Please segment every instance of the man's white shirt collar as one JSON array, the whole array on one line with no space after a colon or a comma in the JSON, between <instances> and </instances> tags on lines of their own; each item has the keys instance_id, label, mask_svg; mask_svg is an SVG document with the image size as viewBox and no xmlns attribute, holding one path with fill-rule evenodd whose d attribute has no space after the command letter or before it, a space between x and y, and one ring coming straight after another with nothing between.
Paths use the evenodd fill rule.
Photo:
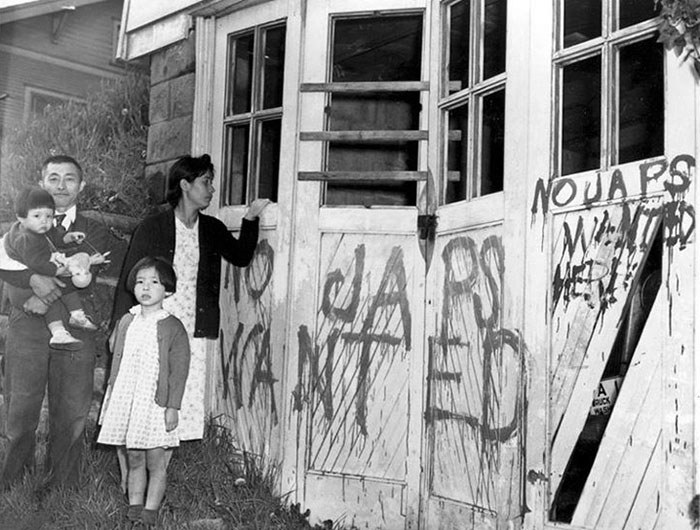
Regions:
<instances>
[{"instance_id":1,"label":"man's white shirt collar","mask_svg":"<svg viewBox=\"0 0 700 530\"><path fill-rule=\"evenodd\" d=\"M67 231L74 222L76 218L77 211L77 207L78 206L74 205L64 212L65 216L62 222L62 225ZM56 215L61 215L57 213Z\"/></svg>"}]
</instances>

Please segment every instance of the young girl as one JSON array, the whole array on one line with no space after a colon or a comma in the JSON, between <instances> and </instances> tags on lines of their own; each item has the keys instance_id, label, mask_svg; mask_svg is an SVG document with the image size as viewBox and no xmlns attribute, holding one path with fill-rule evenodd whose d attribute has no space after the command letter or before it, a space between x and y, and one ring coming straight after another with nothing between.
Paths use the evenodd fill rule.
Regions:
<instances>
[{"instance_id":1,"label":"young girl","mask_svg":"<svg viewBox=\"0 0 700 530\"><path fill-rule=\"evenodd\" d=\"M155 526L159 507L164 496L166 485L166 466L169 454L179 443L177 429L181 402L189 369L190 352L187 334L181 322L162 308L163 300L176 290L176 277L172 266L163 258L145 257L136 263L128 274L127 285L139 304L133 307L117 322L109 342L113 357L111 371L100 420L102 425L97 443L126 447L128 466L128 492L129 506L127 517L132 521L140 521L147 526Z\"/></svg>"}]
</instances>

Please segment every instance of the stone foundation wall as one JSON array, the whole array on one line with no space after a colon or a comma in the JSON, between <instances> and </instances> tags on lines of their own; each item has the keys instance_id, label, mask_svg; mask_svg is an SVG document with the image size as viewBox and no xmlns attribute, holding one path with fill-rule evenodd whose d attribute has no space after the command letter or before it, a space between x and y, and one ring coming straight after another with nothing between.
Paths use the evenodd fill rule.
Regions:
<instances>
[{"instance_id":1,"label":"stone foundation wall","mask_svg":"<svg viewBox=\"0 0 700 530\"><path fill-rule=\"evenodd\" d=\"M148 139L146 176L149 188L155 197L165 198L166 179L170 165L178 158L191 153L192 131L192 123L195 89L195 60L194 35L188 39L151 55L151 84L149 114L150 125Z\"/></svg>"}]
</instances>

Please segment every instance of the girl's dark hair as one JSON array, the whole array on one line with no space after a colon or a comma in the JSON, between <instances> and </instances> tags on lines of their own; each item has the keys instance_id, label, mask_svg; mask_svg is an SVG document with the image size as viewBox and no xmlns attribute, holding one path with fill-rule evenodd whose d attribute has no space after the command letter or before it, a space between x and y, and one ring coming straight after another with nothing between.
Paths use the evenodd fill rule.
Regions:
<instances>
[{"instance_id":1,"label":"girl's dark hair","mask_svg":"<svg viewBox=\"0 0 700 530\"><path fill-rule=\"evenodd\" d=\"M139 271L149 268L154 268L160 280L164 287L166 292L173 293L176 291L176 274L170 262L164 258L159 256L147 256L142 258L133 266L128 275L126 282L126 289L133 294L136 281L136 277Z\"/></svg>"},{"instance_id":2,"label":"girl's dark hair","mask_svg":"<svg viewBox=\"0 0 700 530\"><path fill-rule=\"evenodd\" d=\"M184 156L177 160L171 167L169 173L167 187L166 199L169 204L174 207L178 204L182 196L182 190L179 182L184 179L191 183L197 178L209 172L213 174L214 167L208 154L204 154L200 157Z\"/></svg>"},{"instance_id":3,"label":"girl's dark hair","mask_svg":"<svg viewBox=\"0 0 700 530\"><path fill-rule=\"evenodd\" d=\"M29 210L40 208L47 208L55 210L55 203L53 197L45 190L36 186L27 186L22 188L16 196L14 205L15 213L18 217L26 218Z\"/></svg>"}]
</instances>

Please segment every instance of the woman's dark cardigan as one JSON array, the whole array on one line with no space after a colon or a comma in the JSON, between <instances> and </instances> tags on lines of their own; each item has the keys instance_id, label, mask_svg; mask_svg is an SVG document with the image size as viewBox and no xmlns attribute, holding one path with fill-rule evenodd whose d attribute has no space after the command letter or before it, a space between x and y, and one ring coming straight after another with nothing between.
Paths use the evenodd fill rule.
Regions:
<instances>
[{"instance_id":1,"label":"woman's dark cardigan","mask_svg":"<svg viewBox=\"0 0 700 530\"><path fill-rule=\"evenodd\" d=\"M221 272L221 256L234 265L242 267L248 265L253 258L258 236L258 220L243 219L239 239L234 238L224 224L216 218L199 213L199 245L200 251L196 291L196 302L195 337L217 338L219 334L220 311L219 306L219 292ZM112 325L136 303L132 295L126 288L126 279L131 269L137 261L146 256L161 256L173 263L175 247L175 221L174 210L170 207L165 210L143 220L138 226L132 236L128 251L125 257L115 295L114 307L111 320Z\"/></svg>"}]
</instances>

